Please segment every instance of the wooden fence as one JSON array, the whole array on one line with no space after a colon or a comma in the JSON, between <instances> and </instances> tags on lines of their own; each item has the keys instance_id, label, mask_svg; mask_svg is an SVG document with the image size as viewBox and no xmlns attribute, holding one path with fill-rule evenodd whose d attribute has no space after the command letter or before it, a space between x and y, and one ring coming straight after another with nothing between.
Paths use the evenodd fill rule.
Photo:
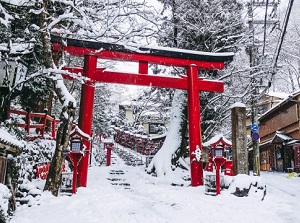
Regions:
<instances>
[{"instance_id":1,"label":"wooden fence","mask_svg":"<svg viewBox=\"0 0 300 223\"><path fill-rule=\"evenodd\" d=\"M33 140L37 138L49 139L53 140L56 139L56 135L57 123L61 120L53 118L45 113L32 113L24 111L17 110L11 109L9 114L11 115L9 116L16 115L23 119L25 123L20 123L16 125L18 126L25 129L27 134L27 140Z\"/></svg>"}]
</instances>

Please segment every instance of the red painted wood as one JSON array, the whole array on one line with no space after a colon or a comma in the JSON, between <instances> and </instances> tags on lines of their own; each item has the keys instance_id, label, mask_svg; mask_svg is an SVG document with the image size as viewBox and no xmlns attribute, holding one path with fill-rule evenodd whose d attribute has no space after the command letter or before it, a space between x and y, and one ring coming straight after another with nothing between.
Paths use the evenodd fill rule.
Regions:
<instances>
[{"instance_id":1,"label":"red painted wood","mask_svg":"<svg viewBox=\"0 0 300 223\"><path fill-rule=\"evenodd\" d=\"M139 74L148 74L148 61L139 61Z\"/></svg>"},{"instance_id":2,"label":"red painted wood","mask_svg":"<svg viewBox=\"0 0 300 223\"><path fill-rule=\"evenodd\" d=\"M198 68L195 66L191 66L187 68L187 74L189 83L188 94L188 107L189 141L190 154L191 172L191 186L198 186L203 185L203 168L201 160L197 160L194 154L198 147L202 151L201 135L200 122L200 102L198 86Z\"/></svg>"},{"instance_id":3,"label":"red painted wood","mask_svg":"<svg viewBox=\"0 0 300 223\"><path fill-rule=\"evenodd\" d=\"M63 46L63 50L73 55L81 56L85 55L92 54L102 59L107 59L125 61L139 62L140 61L146 61L149 63L165 65L170 66L174 66L185 67L193 64L197 66L201 69L209 70L220 69L224 69L224 62L204 61L176 58L164 56L157 56L139 53L120 52L105 50L99 50L88 48L79 47L73 46ZM53 42L53 51L62 50L61 45Z\"/></svg>"},{"instance_id":4,"label":"red painted wood","mask_svg":"<svg viewBox=\"0 0 300 223\"><path fill-rule=\"evenodd\" d=\"M93 81L89 81L82 85L80 106L80 110L78 126L85 134L91 135L92 124L93 114L94 96L95 88ZM89 161L89 155L91 146L90 145L90 141L83 141L86 148L86 153L83 157L79 165L78 171L79 175L79 186L86 187L87 183L87 176ZM93 55L86 55L84 65L84 76L93 80L95 76L95 74L97 63L97 57Z\"/></svg>"},{"instance_id":5,"label":"red painted wood","mask_svg":"<svg viewBox=\"0 0 300 223\"><path fill-rule=\"evenodd\" d=\"M120 84L147 86L166 88L171 88L188 90L188 79L183 77L173 77L153 75L135 74L120 72L105 71L104 68L99 68L96 70L96 74L93 79L94 81L101 82ZM197 85L198 91L220 92L220 93L224 91L224 83L220 81L216 81L203 79L197 79ZM83 73L83 68L63 68L73 73ZM69 75L66 76L70 77Z\"/></svg>"}]
</instances>

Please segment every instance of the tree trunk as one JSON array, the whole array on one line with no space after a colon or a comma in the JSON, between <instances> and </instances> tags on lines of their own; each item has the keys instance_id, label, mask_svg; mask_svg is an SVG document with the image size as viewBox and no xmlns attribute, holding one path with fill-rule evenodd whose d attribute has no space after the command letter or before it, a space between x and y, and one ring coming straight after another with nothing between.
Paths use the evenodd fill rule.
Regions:
<instances>
[{"instance_id":1,"label":"tree trunk","mask_svg":"<svg viewBox=\"0 0 300 223\"><path fill-rule=\"evenodd\" d=\"M61 183L61 179L62 167L65 159L64 152L67 151L69 139L69 133L71 129L70 120L73 116L73 110L65 107L62 112L60 118L60 122L61 120L59 127L57 131L56 146L55 152L52 159L44 190L49 190L55 196L59 195L58 194ZM65 118L65 114L64 113L67 109L68 117L70 118Z\"/></svg>"},{"instance_id":2,"label":"tree trunk","mask_svg":"<svg viewBox=\"0 0 300 223\"><path fill-rule=\"evenodd\" d=\"M70 101L66 103L66 100L68 100L63 93L61 85L64 83L53 83L54 90L58 97L61 103L64 104L60 117L60 121L59 126L57 132L56 144L56 148L54 153L45 185L44 190L49 190L54 196L58 196L59 189L61 182L61 176L62 168L65 158L63 154L67 151L69 140L69 133L71 129L71 124L73 119L74 113L74 104ZM49 3L49 0L43 0L43 11L40 15L39 25L41 30L40 35L40 39L42 43L43 47L43 65L47 68L55 68L52 52L52 47L50 39L50 33L47 27L47 18L48 14L47 11L47 7ZM56 79L56 82L61 81ZM55 75L54 73L50 75Z\"/></svg>"}]
</instances>

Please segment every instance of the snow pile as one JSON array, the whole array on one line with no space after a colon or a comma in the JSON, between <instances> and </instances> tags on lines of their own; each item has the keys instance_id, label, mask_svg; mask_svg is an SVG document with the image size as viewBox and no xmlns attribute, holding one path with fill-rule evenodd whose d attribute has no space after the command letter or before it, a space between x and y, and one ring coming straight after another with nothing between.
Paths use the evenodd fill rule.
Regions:
<instances>
[{"instance_id":1,"label":"snow pile","mask_svg":"<svg viewBox=\"0 0 300 223\"><path fill-rule=\"evenodd\" d=\"M29 207L33 206L34 205L39 205L40 203L40 197L42 193L42 191L33 183L28 180L25 179L19 187L19 189L16 196L17 196L16 202L17 200L17 206L22 205L26 205Z\"/></svg>"},{"instance_id":2,"label":"snow pile","mask_svg":"<svg viewBox=\"0 0 300 223\"><path fill-rule=\"evenodd\" d=\"M8 207L8 201L11 195L9 189L4 185L0 183L0 212L2 212L5 216L7 215Z\"/></svg>"},{"instance_id":3,"label":"snow pile","mask_svg":"<svg viewBox=\"0 0 300 223\"><path fill-rule=\"evenodd\" d=\"M251 176L244 174L239 174L235 176L234 175L232 182L229 187L229 192L234 195L240 197L246 197L248 196L261 199L263 200L266 194L266 186L263 182L260 177L256 176Z\"/></svg>"}]
</instances>

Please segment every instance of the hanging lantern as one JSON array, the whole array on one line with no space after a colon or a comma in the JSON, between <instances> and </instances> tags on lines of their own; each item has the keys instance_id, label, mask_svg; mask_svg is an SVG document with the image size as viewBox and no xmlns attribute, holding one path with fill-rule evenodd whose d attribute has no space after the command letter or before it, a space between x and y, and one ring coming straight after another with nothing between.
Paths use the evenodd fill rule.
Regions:
<instances>
[{"instance_id":1,"label":"hanging lantern","mask_svg":"<svg viewBox=\"0 0 300 223\"><path fill-rule=\"evenodd\" d=\"M23 83L25 80L27 72L27 67L25 63L21 60L9 60L5 59L0 61L0 87L1 89L5 88L9 88L9 90L14 89L21 91L23 87Z\"/></svg>"}]
</instances>

